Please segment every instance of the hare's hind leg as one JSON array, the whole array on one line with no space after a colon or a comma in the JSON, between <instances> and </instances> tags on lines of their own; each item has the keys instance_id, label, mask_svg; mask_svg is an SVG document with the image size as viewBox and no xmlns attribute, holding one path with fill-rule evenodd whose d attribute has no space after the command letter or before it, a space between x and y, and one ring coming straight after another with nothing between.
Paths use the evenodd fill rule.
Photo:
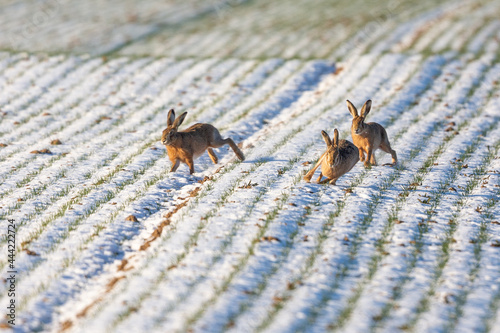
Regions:
<instances>
[{"instance_id":1,"label":"hare's hind leg","mask_svg":"<svg viewBox=\"0 0 500 333\"><path fill-rule=\"evenodd\" d=\"M214 148L218 148L226 144L230 144L229 145L235 153L242 162L245 158L242 152L237 146L231 138L223 139L217 131L214 136L214 138L213 142L211 142L210 146Z\"/></svg>"},{"instance_id":2,"label":"hare's hind leg","mask_svg":"<svg viewBox=\"0 0 500 333\"><path fill-rule=\"evenodd\" d=\"M216 154L215 153L212 148L207 148L207 151L209 156L214 164L217 164L218 162L218 158Z\"/></svg>"},{"instance_id":3,"label":"hare's hind leg","mask_svg":"<svg viewBox=\"0 0 500 333\"><path fill-rule=\"evenodd\" d=\"M392 160L392 165L395 165L397 162L397 156L396 152L392 149L388 140L386 140L380 144L380 149L387 153L391 154Z\"/></svg>"},{"instance_id":4,"label":"hare's hind leg","mask_svg":"<svg viewBox=\"0 0 500 333\"><path fill-rule=\"evenodd\" d=\"M228 138L224 140L225 144L229 144L232 149L240 160L243 161L245 160L244 154L242 152L237 146L231 138Z\"/></svg>"}]
</instances>

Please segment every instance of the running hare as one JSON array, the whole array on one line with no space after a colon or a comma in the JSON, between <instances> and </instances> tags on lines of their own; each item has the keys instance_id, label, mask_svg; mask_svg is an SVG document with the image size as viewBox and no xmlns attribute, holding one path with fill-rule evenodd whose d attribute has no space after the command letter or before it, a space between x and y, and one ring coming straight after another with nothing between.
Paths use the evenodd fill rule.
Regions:
<instances>
[{"instance_id":1,"label":"running hare","mask_svg":"<svg viewBox=\"0 0 500 333\"><path fill-rule=\"evenodd\" d=\"M374 122L366 123L364 121L371 108L371 100L366 101L361 110L360 116L355 106L347 99L347 105L350 112L353 117L351 128L351 132L353 143L359 148L359 157L360 161L364 162L365 167L370 167L370 164L377 165L374 154L375 150L380 149L392 155L392 165L397 164L397 157L396 152L392 149L385 129L379 124ZM365 158L365 153L367 154L366 159Z\"/></svg>"},{"instance_id":2,"label":"running hare","mask_svg":"<svg viewBox=\"0 0 500 333\"><path fill-rule=\"evenodd\" d=\"M194 174L194 165L193 160L203 154L206 149L210 157L214 164L218 163L218 159L212 148L218 148L228 143L240 160L244 161L244 155L231 138L223 139L217 129L213 126L209 124L199 123L195 124L183 131L178 131L179 127L185 119L187 112L182 113L178 118L175 118L175 112L172 108L168 114L167 128L163 131L161 141L166 147L168 155L172 163L171 172L175 172L179 166L181 161L187 164L190 170L190 174Z\"/></svg>"},{"instance_id":3,"label":"running hare","mask_svg":"<svg viewBox=\"0 0 500 333\"><path fill-rule=\"evenodd\" d=\"M314 173L321 163L321 172L318 178L317 183L324 183L328 181L330 184L335 185L337 179L352 169L359 160L358 148L350 142L345 140L339 140L339 133L337 129L334 130L334 138L333 143L325 131L320 132L327 146L327 150L321 157L313 169L308 172L304 178L308 183L310 181ZM323 181L320 179L324 176L328 178Z\"/></svg>"}]
</instances>

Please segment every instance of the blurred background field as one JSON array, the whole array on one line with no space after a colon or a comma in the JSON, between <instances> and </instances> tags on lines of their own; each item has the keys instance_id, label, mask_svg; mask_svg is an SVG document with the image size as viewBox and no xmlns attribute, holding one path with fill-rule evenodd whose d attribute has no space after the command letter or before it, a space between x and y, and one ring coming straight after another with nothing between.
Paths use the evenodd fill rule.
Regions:
<instances>
[{"instance_id":1,"label":"blurred background field","mask_svg":"<svg viewBox=\"0 0 500 333\"><path fill-rule=\"evenodd\" d=\"M382 2L356 0L318 1L292 0L266 1L262 0L248 1L240 0L178 1L101 1L97 0L81 1L66 0L24 1L2 1L0 16L0 50L59 53L88 53L92 55L113 54L140 56L191 57L286 58L312 59L316 58L340 60L350 54L377 51L440 52L450 50L477 52L499 40L499 30L500 5L494 0L440 1L416 1L394 0ZM474 36L485 38L486 42L473 45L465 42ZM441 39L437 45L431 45L431 40Z\"/></svg>"}]
</instances>

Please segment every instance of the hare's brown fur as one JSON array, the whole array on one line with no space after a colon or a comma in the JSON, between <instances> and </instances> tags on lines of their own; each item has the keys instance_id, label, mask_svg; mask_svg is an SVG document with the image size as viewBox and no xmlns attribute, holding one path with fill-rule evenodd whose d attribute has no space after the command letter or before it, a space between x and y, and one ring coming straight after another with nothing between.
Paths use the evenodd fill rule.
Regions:
<instances>
[{"instance_id":1,"label":"hare's brown fur","mask_svg":"<svg viewBox=\"0 0 500 333\"><path fill-rule=\"evenodd\" d=\"M240 160L244 160L244 155L231 138L223 139L217 129L212 124L197 123L182 131L178 131L178 128L182 123L188 112L185 112L175 119L175 110L170 109L168 116L167 128L163 131L161 141L166 147L169 158L172 163L171 172L175 172L182 162L188 165L191 174L194 174L194 160L201 155L207 150L210 157L214 164L218 163L218 159L212 148L218 148L228 143Z\"/></svg>"},{"instance_id":2,"label":"hare's brown fur","mask_svg":"<svg viewBox=\"0 0 500 333\"><path fill-rule=\"evenodd\" d=\"M397 154L391 147L386 130L379 124L374 122L366 123L364 121L371 108L371 100L366 101L361 110L359 116L355 106L347 99L347 105L350 112L353 117L351 128L351 133L353 142L359 150L359 157L360 161L364 162L365 167L370 167L370 165L377 165L374 154L375 150L380 149L390 154L392 158L392 165L397 164Z\"/></svg>"},{"instance_id":3,"label":"hare's brown fur","mask_svg":"<svg viewBox=\"0 0 500 333\"><path fill-rule=\"evenodd\" d=\"M326 132L322 130L322 135L324 140L327 145L327 149L325 153L324 152L316 165L306 174L304 179L309 182L317 168L321 165L321 172L317 180L318 183L323 183L328 182L333 185L335 185L337 179L352 169L359 159L359 155L358 148L350 142L346 140L339 140L338 138L339 134L337 129L334 130L334 140L332 141ZM321 181L323 176L326 176L325 180Z\"/></svg>"}]
</instances>

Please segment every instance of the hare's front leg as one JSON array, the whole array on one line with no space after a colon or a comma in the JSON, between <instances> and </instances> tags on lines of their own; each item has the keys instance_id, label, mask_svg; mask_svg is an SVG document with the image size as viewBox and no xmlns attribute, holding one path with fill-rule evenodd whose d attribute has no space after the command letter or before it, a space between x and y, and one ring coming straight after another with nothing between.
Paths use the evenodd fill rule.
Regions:
<instances>
[{"instance_id":1,"label":"hare's front leg","mask_svg":"<svg viewBox=\"0 0 500 333\"><path fill-rule=\"evenodd\" d=\"M330 180L329 184L332 185L336 185L336 182L338 178L332 178L334 179Z\"/></svg>"},{"instance_id":2,"label":"hare's front leg","mask_svg":"<svg viewBox=\"0 0 500 333\"><path fill-rule=\"evenodd\" d=\"M370 162L371 165L375 165L376 167L377 163L375 157L374 151L372 151Z\"/></svg>"},{"instance_id":3,"label":"hare's front leg","mask_svg":"<svg viewBox=\"0 0 500 333\"><path fill-rule=\"evenodd\" d=\"M368 168L371 166L370 163L370 162L372 159L373 151L372 147L368 147L367 151L367 155L365 160L364 161L364 166Z\"/></svg>"},{"instance_id":4,"label":"hare's front leg","mask_svg":"<svg viewBox=\"0 0 500 333\"><path fill-rule=\"evenodd\" d=\"M193 174L195 172L194 167L194 163L193 158L192 156L188 156L186 157L184 162L188 165L190 172L190 174Z\"/></svg>"},{"instance_id":5,"label":"hare's front leg","mask_svg":"<svg viewBox=\"0 0 500 333\"><path fill-rule=\"evenodd\" d=\"M172 165L170 171L171 172L175 172L179 166L180 165L180 161L179 159L175 159L175 161L172 161Z\"/></svg>"},{"instance_id":6,"label":"hare's front leg","mask_svg":"<svg viewBox=\"0 0 500 333\"><path fill-rule=\"evenodd\" d=\"M323 176L322 172L320 172L319 177L317 179L317 183L321 183L320 182Z\"/></svg>"},{"instance_id":7,"label":"hare's front leg","mask_svg":"<svg viewBox=\"0 0 500 333\"><path fill-rule=\"evenodd\" d=\"M214 164L217 164L218 162L218 158L216 154L215 153L212 148L207 148L207 153L208 151L209 156Z\"/></svg>"},{"instance_id":8,"label":"hare's front leg","mask_svg":"<svg viewBox=\"0 0 500 333\"><path fill-rule=\"evenodd\" d=\"M365 159L365 154L362 148L357 149L359 150L359 159L362 163Z\"/></svg>"},{"instance_id":9,"label":"hare's front leg","mask_svg":"<svg viewBox=\"0 0 500 333\"><path fill-rule=\"evenodd\" d=\"M321 165L324 154L323 154L317 162L315 166L304 176L304 180L308 182L310 182L310 181L318 167ZM321 173L320 178L322 175Z\"/></svg>"},{"instance_id":10,"label":"hare's front leg","mask_svg":"<svg viewBox=\"0 0 500 333\"><path fill-rule=\"evenodd\" d=\"M329 178L326 178L320 182L317 182L320 184L324 184L331 181Z\"/></svg>"}]
</instances>

